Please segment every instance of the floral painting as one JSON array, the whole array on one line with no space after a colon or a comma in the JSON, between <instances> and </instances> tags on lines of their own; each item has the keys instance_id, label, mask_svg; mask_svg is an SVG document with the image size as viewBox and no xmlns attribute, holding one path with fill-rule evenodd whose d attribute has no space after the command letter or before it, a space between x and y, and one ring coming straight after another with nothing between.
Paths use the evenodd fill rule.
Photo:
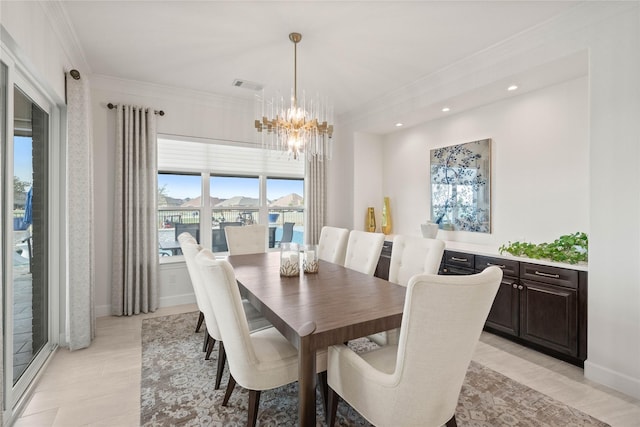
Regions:
<instances>
[{"instance_id":1,"label":"floral painting","mask_svg":"<svg viewBox=\"0 0 640 427\"><path fill-rule=\"evenodd\" d=\"M490 196L491 156L491 138L466 143L434 149L430 153L431 199L431 221L438 224L439 228L444 230L465 231L487 233L491 233L491 200Z\"/></svg>"}]
</instances>

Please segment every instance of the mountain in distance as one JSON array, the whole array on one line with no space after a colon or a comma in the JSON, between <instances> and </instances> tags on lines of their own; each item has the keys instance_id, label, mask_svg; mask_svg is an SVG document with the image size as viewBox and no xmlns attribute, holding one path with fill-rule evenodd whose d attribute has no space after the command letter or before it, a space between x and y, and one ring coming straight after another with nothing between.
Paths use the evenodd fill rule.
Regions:
<instances>
[{"instance_id":1,"label":"mountain in distance","mask_svg":"<svg viewBox=\"0 0 640 427\"><path fill-rule=\"evenodd\" d=\"M268 207L300 207L300 208L304 207L304 201L303 197L295 193L291 193L281 197L270 203Z\"/></svg>"}]
</instances>

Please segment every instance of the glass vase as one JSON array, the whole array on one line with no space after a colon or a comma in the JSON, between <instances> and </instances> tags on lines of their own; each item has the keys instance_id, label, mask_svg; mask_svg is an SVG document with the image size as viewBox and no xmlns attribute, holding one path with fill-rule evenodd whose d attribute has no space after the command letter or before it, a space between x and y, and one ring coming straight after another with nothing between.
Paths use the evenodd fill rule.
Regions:
<instances>
[{"instance_id":1,"label":"glass vase","mask_svg":"<svg viewBox=\"0 0 640 427\"><path fill-rule=\"evenodd\" d=\"M305 245L303 248L303 252L301 253L303 261L303 270L305 274L310 274L317 273L319 267L318 252L317 245Z\"/></svg>"},{"instance_id":2,"label":"glass vase","mask_svg":"<svg viewBox=\"0 0 640 427\"><path fill-rule=\"evenodd\" d=\"M292 276L296 276L300 274L300 268L299 247L297 243L290 243L281 243L280 260L280 276L290 277Z\"/></svg>"}]
</instances>

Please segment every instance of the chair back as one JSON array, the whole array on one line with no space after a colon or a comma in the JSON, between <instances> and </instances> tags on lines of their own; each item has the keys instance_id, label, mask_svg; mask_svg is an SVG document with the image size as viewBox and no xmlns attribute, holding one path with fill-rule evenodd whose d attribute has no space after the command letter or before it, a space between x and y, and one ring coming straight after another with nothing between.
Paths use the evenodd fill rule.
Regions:
<instances>
[{"instance_id":1,"label":"chair back","mask_svg":"<svg viewBox=\"0 0 640 427\"><path fill-rule=\"evenodd\" d=\"M380 256L384 241L385 235L381 233L373 233L356 230L352 230L349 235L346 251L344 266L351 269L356 270L368 275L373 275L375 271Z\"/></svg>"},{"instance_id":2,"label":"chair back","mask_svg":"<svg viewBox=\"0 0 640 427\"><path fill-rule=\"evenodd\" d=\"M396 235L393 240L393 244L389 270L389 281L406 287L410 278L417 274L437 274L439 269L445 246L443 240L432 239L413 236Z\"/></svg>"},{"instance_id":3,"label":"chair back","mask_svg":"<svg viewBox=\"0 0 640 427\"><path fill-rule=\"evenodd\" d=\"M267 244L267 227L264 225L257 224L253 225L228 227L224 228L229 254L234 255L261 253L266 252Z\"/></svg>"},{"instance_id":4,"label":"chair back","mask_svg":"<svg viewBox=\"0 0 640 427\"><path fill-rule=\"evenodd\" d=\"M179 236L183 233L187 232L198 242L200 242L200 223L191 224L175 223L174 225L175 229L175 240L179 240Z\"/></svg>"},{"instance_id":5,"label":"chair back","mask_svg":"<svg viewBox=\"0 0 640 427\"><path fill-rule=\"evenodd\" d=\"M196 257L202 248L188 232L178 235L178 240L186 262L187 268L192 284L198 308L204 315L207 331L211 337L217 340L221 340L221 336L214 313L213 309L209 301L205 288L208 285L203 281L201 273L195 261Z\"/></svg>"},{"instance_id":6,"label":"chair back","mask_svg":"<svg viewBox=\"0 0 640 427\"><path fill-rule=\"evenodd\" d=\"M477 274L464 276L416 275L409 281L402 320L393 382L398 384L392 398L394 403L384 408L379 415L388 421L375 423L392 425L400 419L404 425L442 425L454 414L463 382L471 359L490 309L502 279L502 269L492 266Z\"/></svg>"},{"instance_id":7,"label":"chair back","mask_svg":"<svg viewBox=\"0 0 640 427\"><path fill-rule=\"evenodd\" d=\"M241 297L232 266L225 260L217 260L212 252L204 248L196 257L196 263L204 281L207 283L206 292L208 299L216 314L216 318L224 345L228 360L230 372L239 384L251 383L251 377L257 376L255 368L258 361L251 341L248 323L244 311Z\"/></svg>"},{"instance_id":8,"label":"chair back","mask_svg":"<svg viewBox=\"0 0 640 427\"><path fill-rule=\"evenodd\" d=\"M292 241L293 237L293 228L295 224L296 223L290 222L285 222L283 225L283 234L280 243L287 243Z\"/></svg>"},{"instance_id":9,"label":"chair back","mask_svg":"<svg viewBox=\"0 0 640 427\"><path fill-rule=\"evenodd\" d=\"M344 265L346 249L349 236L349 229L327 226L322 227L318 243L318 258L330 262L341 265Z\"/></svg>"}]
</instances>

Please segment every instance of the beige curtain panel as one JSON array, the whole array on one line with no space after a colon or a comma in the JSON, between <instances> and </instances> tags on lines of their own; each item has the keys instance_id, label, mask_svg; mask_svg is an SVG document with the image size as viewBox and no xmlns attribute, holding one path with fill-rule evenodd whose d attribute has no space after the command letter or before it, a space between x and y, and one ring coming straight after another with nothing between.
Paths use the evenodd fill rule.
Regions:
<instances>
[{"instance_id":1,"label":"beige curtain panel","mask_svg":"<svg viewBox=\"0 0 640 427\"><path fill-rule=\"evenodd\" d=\"M71 351L89 346L95 335L94 273L93 174L91 108L89 83L84 77L77 80L67 74L67 116L68 130L67 153L67 176L68 258L68 276L65 338Z\"/></svg>"},{"instance_id":2,"label":"beige curtain panel","mask_svg":"<svg viewBox=\"0 0 640 427\"><path fill-rule=\"evenodd\" d=\"M156 217L157 197L156 117L153 109L119 104L116 109L117 118L114 217L112 285L112 314L117 316L153 312L158 308L158 246Z\"/></svg>"},{"instance_id":3,"label":"beige curtain panel","mask_svg":"<svg viewBox=\"0 0 640 427\"><path fill-rule=\"evenodd\" d=\"M306 176L308 205L307 210L307 227L305 235L305 241L309 244L317 244L319 240L321 230L326 221L326 189L327 185L326 174L326 161L320 160L318 156L313 156L307 164Z\"/></svg>"}]
</instances>

